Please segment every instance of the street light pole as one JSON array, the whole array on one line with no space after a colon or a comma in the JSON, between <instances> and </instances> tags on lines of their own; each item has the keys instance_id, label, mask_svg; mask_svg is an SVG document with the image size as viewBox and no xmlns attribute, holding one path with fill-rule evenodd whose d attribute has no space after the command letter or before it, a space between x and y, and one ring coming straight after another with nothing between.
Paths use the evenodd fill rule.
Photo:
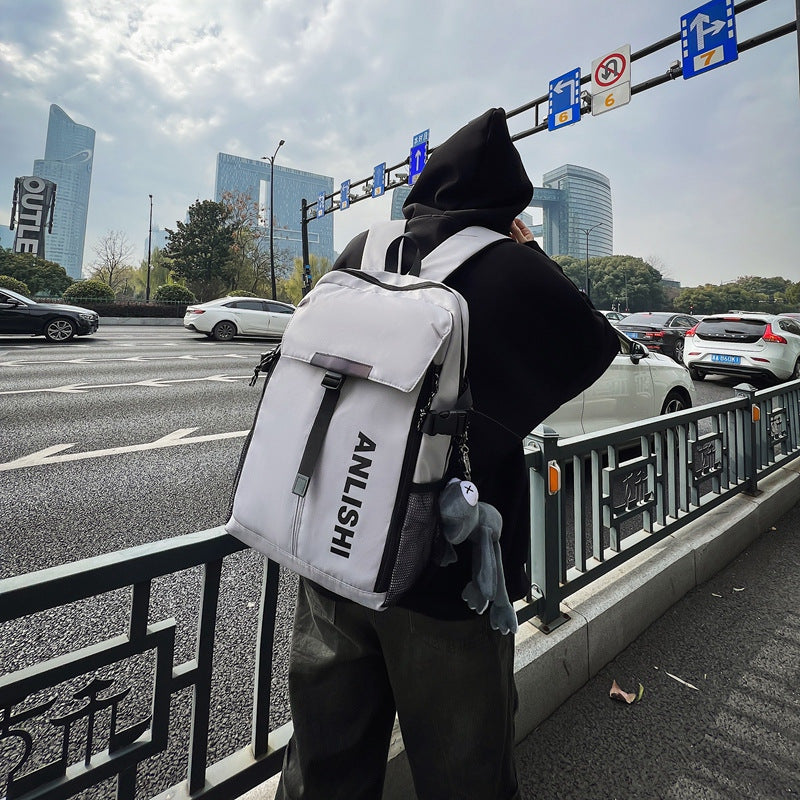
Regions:
<instances>
[{"instance_id":1,"label":"street light pole","mask_svg":"<svg viewBox=\"0 0 800 800\"><path fill-rule=\"evenodd\" d=\"M589 269L589 234L595 229L605 224L601 222L587 229L581 228L577 229L584 232L586 236L586 255L585 278L585 290L588 299L591 299L590 294Z\"/></svg>"},{"instance_id":2,"label":"street light pole","mask_svg":"<svg viewBox=\"0 0 800 800\"><path fill-rule=\"evenodd\" d=\"M152 219L153 199L153 195L149 193L150 205L149 223L148 242L147 275L146 278L146 302L149 302L150 296L150 280L151 258L151 253L152 249L151 245L152 237Z\"/></svg>"},{"instance_id":3,"label":"street light pole","mask_svg":"<svg viewBox=\"0 0 800 800\"><path fill-rule=\"evenodd\" d=\"M270 161L270 188L269 225L270 271L271 269L271 285L272 299L276 300L276 282L274 264L273 216L274 188L274 162L279 149L286 141L281 139L272 157L265 156L261 158Z\"/></svg>"}]
</instances>

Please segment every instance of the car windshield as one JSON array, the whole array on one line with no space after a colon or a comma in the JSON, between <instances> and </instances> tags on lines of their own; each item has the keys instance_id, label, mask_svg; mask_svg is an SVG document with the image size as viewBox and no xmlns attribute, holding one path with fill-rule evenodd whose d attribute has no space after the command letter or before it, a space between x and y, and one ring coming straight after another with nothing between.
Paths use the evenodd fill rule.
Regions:
<instances>
[{"instance_id":1,"label":"car windshield","mask_svg":"<svg viewBox=\"0 0 800 800\"><path fill-rule=\"evenodd\" d=\"M664 324L674 315L668 314L651 314L631 314L625 317L623 321L624 325L652 325L659 326Z\"/></svg>"},{"instance_id":2,"label":"car windshield","mask_svg":"<svg viewBox=\"0 0 800 800\"><path fill-rule=\"evenodd\" d=\"M725 335L734 336L761 336L765 332L767 323L764 319L753 318L745 319L733 317L719 317L717 318L706 318L698 324L696 332L701 335L721 336Z\"/></svg>"},{"instance_id":3,"label":"car windshield","mask_svg":"<svg viewBox=\"0 0 800 800\"><path fill-rule=\"evenodd\" d=\"M29 304L35 302L27 297L21 294L6 288L2 288L2 293L10 297L18 300L25 303Z\"/></svg>"}]
</instances>

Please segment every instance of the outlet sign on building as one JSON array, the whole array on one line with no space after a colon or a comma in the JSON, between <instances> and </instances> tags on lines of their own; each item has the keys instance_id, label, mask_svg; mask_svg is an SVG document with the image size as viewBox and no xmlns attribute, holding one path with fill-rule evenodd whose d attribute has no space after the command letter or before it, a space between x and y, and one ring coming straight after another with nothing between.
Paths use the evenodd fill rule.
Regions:
<instances>
[{"instance_id":1,"label":"outlet sign on building","mask_svg":"<svg viewBox=\"0 0 800 800\"><path fill-rule=\"evenodd\" d=\"M712 0L681 17L682 72L684 80L738 59L734 6L733 0Z\"/></svg>"},{"instance_id":2,"label":"outlet sign on building","mask_svg":"<svg viewBox=\"0 0 800 800\"><path fill-rule=\"evenodd\" d=\"M592 62L592 79L591 83L592 105L592 115L597 115L629 103L631 96L631 63L630 45L626 44L597 59Z\"/></svg>"},{"instance_id":3,"label":"outlet sign on building","mask_svg":"<svg viewBox=\"0 0 800 800\"><path fill-rule=\"evenodd\" d=\"M13 231L16 220L16 231L13 249L15 253L30 253L40 258L45 258L45 235L52 227L52 217L57 187L55 183L36 176L28 176L15 179L14 199L12 207L11 227Z\"/></svg>"}]
</instances>

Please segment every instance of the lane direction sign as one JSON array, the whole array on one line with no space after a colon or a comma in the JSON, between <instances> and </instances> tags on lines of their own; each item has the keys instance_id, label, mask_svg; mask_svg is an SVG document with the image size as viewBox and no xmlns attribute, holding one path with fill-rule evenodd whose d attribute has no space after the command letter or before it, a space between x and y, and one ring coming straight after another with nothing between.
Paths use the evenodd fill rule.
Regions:
<instances>
[{"instance_id":1,"label":"lane direction sign","mask_svg":"<svg viewBox=\"0 0 800 800\"><path fill-rule=\"evenodd\" d=\"M597 59L592 62L592 80L591 84L592 102L592 115L597 115L629 103L631 96L631 62L630 45L626 44Z\"/></svg>"},{"instance_id":2,"label":"lane direction sign","mask_svg":"<svg viewBox=\"0 0 800 800\"><path fill-rule=\"evenodd\" d=\"M684 80L699 74L739 59L736 35L734 0L712 0L681 17L682 70Z\"/></svg>"},{"instance_id":3,"label":"lane direction sign","mask_svg":"<svg viewBox=\"0 0 800 800\"><path fill-rule=\"evenodd\" d=\"M410 151L408 182L409 186L415 182L416 178L421 172L426 162L428 141L424 141L413 146Z\"/></svg>"},{"instance_id":4,"label":"lane direction sign","mask_svg":"<svg viewBox=\"0 0 800 800\"><path fill-rule=\"evenodd\" d=\"M323 217L325 214L325 191L320 191L318 197L316 215L317 218Z\"/></svg>"},{"instance_id":5,"label":"lane direction sign","mask_svg":"<svg viewBox=\"0 0 800 800\"><path fill-rule=\"evenodd\" d=\"M385 189L385 177L386 161L374 167L373 177L372 196L373 197L383 196Z\"/></svg>"},{"instance_id":6,"label":"lane direction sign","mask_svg":"<svg viewBox=\"0 0 800 800\"><path fill-rule=\"evenodd\" d=\"M350 180L346 180L341 183L340 196L340 209L345 210L349 208L350 202L350 197L349 193L350 189Z\"/></svg>"},{"instance_id":7,"label":"lane direction sign","mask_svg":"<svg viewBox=\"0 0 800 800\"><path fill-rule=\"evenodd\" d=\"M581 73L579 67L550 81L548 96L548 130L554 130L561 127L578 122L580 118L580 85Z\"/></svg>"}]
</instances>

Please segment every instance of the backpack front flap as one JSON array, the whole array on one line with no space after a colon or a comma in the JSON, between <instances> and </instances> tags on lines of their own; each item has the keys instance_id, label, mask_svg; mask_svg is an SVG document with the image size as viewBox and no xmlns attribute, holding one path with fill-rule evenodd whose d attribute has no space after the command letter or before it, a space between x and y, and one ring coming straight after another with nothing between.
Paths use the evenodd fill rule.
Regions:
<instances>
[{"instance_id":1,"label":"backpack front flap","mask_svg":"<svg viewBox=\"0 0 800 800\"><path fill-rule=\"evenodd\" d=\"M380 607L387 589L375 590L387 580L380 570L385 560L386 538L397 534L396 502L409 483L437 482L445 470L449 441L437 442L435 453L420 466L418 455L422 439L442 440L450 437L428 436L418 429L420 409L434 398L434 382L451 347L461 348L460 329L454 343L453 326L459 312L458 300L446 287L420 287L420 281L412 276L339 271L326 274L299 305L284 335L281 356L266 388L240 472L228 532L285 565L340 594L372 607ZM320 441L318 451L309 459L309 442Z\"/></svg>"}]
</instances>

